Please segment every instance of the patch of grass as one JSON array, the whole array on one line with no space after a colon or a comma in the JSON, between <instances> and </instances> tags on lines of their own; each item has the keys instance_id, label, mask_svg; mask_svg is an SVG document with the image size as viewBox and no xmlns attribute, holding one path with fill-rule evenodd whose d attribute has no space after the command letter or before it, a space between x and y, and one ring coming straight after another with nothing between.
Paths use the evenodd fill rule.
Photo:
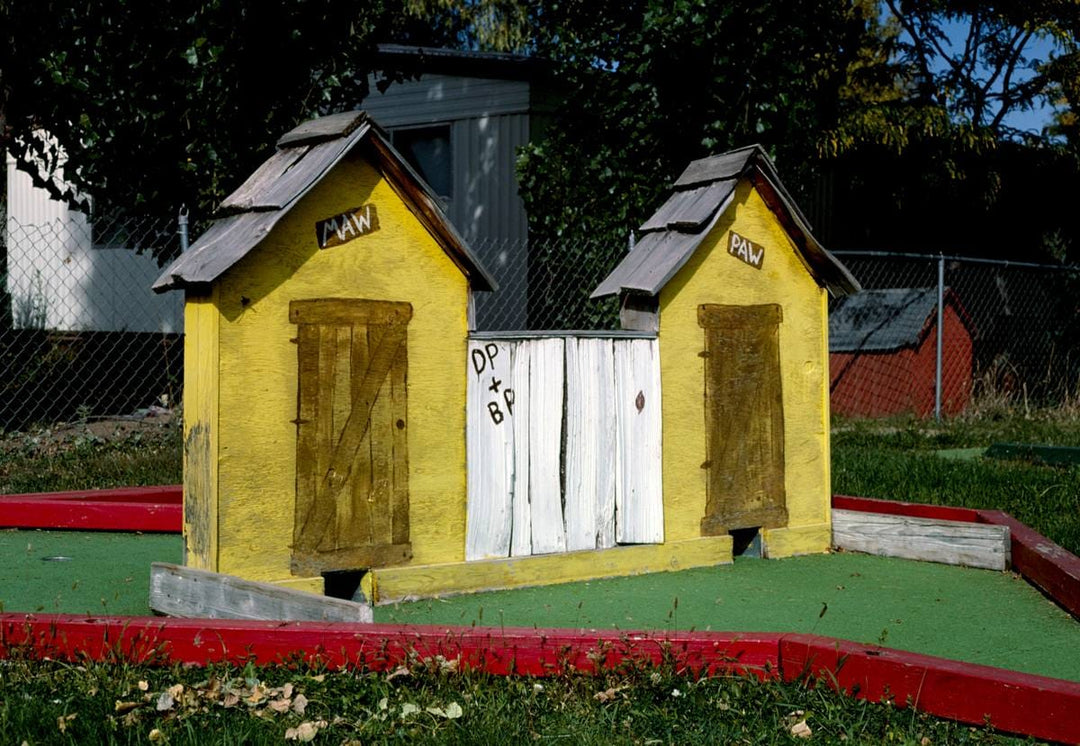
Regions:
<instances>
[{"instance_id":1,"label":"patch of grass","mask_svg":"<svg viewBox=\"0 0 1080 746\"><path fill-rule=\"evenodd\" d=\"M808 728L813 741L864 743L1014 743L1015 739L884 704L872 704L819 688L732 676L701 679L680 674L673 666L631 666L598 675L567 674L556 678L500 677L456 670L452 662L434 666L422 663L387 674L346 672L328 673L286 667L185 669L93 664L82 666L14 660L0 667L0 731L8 742L127 743L148 741L175 744L232 743L275 744L313 734L319 743L527 743L557 741L578 744L638 743L647 744L792 743L794 734Z\"/></svg>"},{"instance_id":2,"label":"patch of grass","mask_svg":"<svg viewBox=\"0 0 1080 746\"><path fill-rule=\"evenodd\" d=\"M59 440L50 437L47 433L10 436L0 445L0 493L13 494L133 486L179 484L182 479L182 437L179 424L160 427L150 427L113 438L85 435Z\"/></svg>"},{"instance_id":3,"label":"patch of grass","mask_svg":"<svg viewBox=\"0 0 1080 746\"><path fill-rule=\"evenodd\" d=\"M1001 441L1066 446L1080 445L1080 419L1065 418L1046 413L1038 417L959 419L940 423L913 420L888 422L872 421L836 423L833 439L833 492L842 494L1005 511L1072 552L1080 554L1080 468L1049 467L1026 463L978 459L966 461L938 458L936 450L985 446Z\"/></svg>"}]
</instances>

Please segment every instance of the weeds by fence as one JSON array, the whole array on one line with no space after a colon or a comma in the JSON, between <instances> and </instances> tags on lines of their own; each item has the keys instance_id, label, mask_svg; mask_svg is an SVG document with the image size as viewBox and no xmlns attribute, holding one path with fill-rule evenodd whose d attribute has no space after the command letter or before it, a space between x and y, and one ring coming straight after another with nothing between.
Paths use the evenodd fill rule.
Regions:
<instances>
[{"instance_id":1,"label":"weeds by fence","mask_svg":"<svg viewBox=\"0 0 1080 746\"><path fill-rule=\"evenodd\" d=\"M23 222L0 215L4 228L0 260L0 431L80 417L125 414L158 402L177 403L182 393L182 297L178 292L157 296L149 288L160 271L159 259L180 252L179 223L173 218L90 221L78 212L61 211ZM943 355L943 378L964 380L967 394L962 407L945 408L948 414L988 401L1043 406L1073 400L1080 392L1080 301L1080 271L1068 268L927 255L845 251L839 255L866 289L936 290L939 270L944 270L944 289L970 337L970 364ZM477 295L476 326L481 331L618 328L618 303L613 299L592 300L588 296L625 253L628 247L586 242L511 243L474 240L473 250L499 283L499 291ZM913 369L883 358L877 362L886 373L861 395L879 404L900 397L902 407L918 409L905 387ZM952 335L956 330L946 323L942 331Z\"/></svg>"}]
</instances>

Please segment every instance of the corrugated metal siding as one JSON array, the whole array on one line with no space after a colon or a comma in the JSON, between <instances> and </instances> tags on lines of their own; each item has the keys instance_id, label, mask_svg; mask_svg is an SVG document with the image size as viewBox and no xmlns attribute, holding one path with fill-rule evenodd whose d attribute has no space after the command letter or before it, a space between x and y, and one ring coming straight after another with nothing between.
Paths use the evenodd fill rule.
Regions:
<instances>
[{"instance_id":1,"label":"corrugated metal siding","mask_svg":"<svg viewBox=\"0 0 1080 746\"><path fill-rule=\"evenodd\" d=\"M499 292L478 305L478 329L524 327L527 319L527 224L524 204L518 192L515 168L516 148L529 142L529 117L525 115L502 115L465 119L452 124L452 143L454 162L454 194L449 209L450 219L470 244L481 262L494 276L500 287Z\"/></svg>"},{"instance_id":2,"label":"corrugated metal siding","mask_svg":"<svg viewBox=\"0 0 1080 746\"><path fill-rule=\"evenodd\" d=\"M363 108L384 127L389 128L470 118L527 112L529 108L529 86L528 82L438 75L428 75L418 80L392 84L385 93L379 93L371 79L371 94L363 101Z\"/></svg>"}]
</instances>

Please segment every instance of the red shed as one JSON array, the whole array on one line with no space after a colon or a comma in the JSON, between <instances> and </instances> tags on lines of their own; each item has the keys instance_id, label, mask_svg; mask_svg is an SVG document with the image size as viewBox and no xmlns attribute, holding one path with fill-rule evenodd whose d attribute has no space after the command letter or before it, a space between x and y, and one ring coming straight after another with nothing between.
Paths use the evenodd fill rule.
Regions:
<instances>
[{"instance_id":1,"label":"red shed","mask_svg":"<svg viewBox=\"0 0 1080 746\"><path fill-rule=\"evenodd\" d=\"M894 288L864 291L841 299L829 317L830 384L832 413L849 416L878 417L910 412L922 417L933 414L935 409L937 288ZM942 412L949 415L961 412L970 401L972 376L972 330L969 316L951 289L946 289L944 295L942 363Z\"/></svg>"}]
</instances>

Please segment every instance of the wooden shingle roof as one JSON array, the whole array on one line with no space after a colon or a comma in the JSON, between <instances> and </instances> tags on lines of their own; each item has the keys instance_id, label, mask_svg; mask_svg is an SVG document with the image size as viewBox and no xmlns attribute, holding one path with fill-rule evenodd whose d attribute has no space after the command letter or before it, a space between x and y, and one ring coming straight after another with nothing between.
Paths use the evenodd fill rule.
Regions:
<instances>
[{"instance_id":1,"label":"wooden shingle roof","mask_svg":"<svg viewBox=\"0 0 1080 746\"><path fill-rule=\"evenodd\" d=\"M738 180L749 178L790 235L815 280L835 295L842 296L859 290L859 284L846 268L812 236L808 222L779 180L772 162L760 146L754 145L691 162L674 184L674 192L654 215L641 226L641 237L633 249L591 294L594 298L626 291L655 296L689 259L705 238L715 223L731 204Z\"/></svg>"},{"instance_id":2,"label":"wooden shingle roof","mask_svg":"<svg viewBox=\"0 0 1080 746\"><path fill-rule=\"evenodd\" d=\"M220 205L217 218L200 238L165 270L152 287L156 292L209 285L256 247L299 200L313 188L354 148L363 147L373 163L410 210L431 234L476 290L493 290L497 286L444 214L438 199L407 162L393 149L384 131L362 111L352 111L314 119L300 125L278 139L276 152Z\"/></svg>"}]
</instances>

